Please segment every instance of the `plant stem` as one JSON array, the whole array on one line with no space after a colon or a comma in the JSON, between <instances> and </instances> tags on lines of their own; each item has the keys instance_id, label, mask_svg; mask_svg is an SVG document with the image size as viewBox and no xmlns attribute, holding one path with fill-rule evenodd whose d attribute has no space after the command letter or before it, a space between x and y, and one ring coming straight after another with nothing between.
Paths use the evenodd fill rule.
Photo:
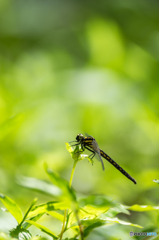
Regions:
<instances>
[{"instance_id":1,"label":"plant stem","mask_svg":"<svg viewBox=\"0 0 159 240\"><path fill-rule=\"evenodd\" d=\"M75 169L77 162L78 161L74 161L73 167L72 170L70 179L69 184L70 188L72 186L72 182L74 174Z\"/></svg>"},{"instance_id":2,"label":"plant stem","mask_svg":"<svg viewBox=\"0 0 159 240\"><path fill-rule=\"evenodd\" d=\"M64 213L64 216L62 230L60 236L60 240L62 240L62 237L65 229L67 216L68 213L68 209L66 209ZM77 162L78 161L74 161L73 167L71 173L70 181L69 182L69 186L71 187L72 186L72 182L74 174L75 169Z\"/></svg>"},{"instance_id":3,"label":"plant stem","mask_svg":"<svg viewBox=\"0 0 159 240\"><path fill-rule=\"evenodd\" d=\"M81 240L84 240L83 233L83 229L81 225L80 220L78 216L78 211L76 211L76 216L79 227L81 238Z\"/></svg>"}]
</instances>

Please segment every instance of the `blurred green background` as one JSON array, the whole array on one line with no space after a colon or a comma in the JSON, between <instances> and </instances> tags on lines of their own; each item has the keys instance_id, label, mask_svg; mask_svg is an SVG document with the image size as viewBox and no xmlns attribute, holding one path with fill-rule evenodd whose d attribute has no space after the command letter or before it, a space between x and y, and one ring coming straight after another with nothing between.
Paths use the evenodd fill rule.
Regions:
<instances>
[{"instance_id":1,"label":"blurred green background","mask_svg":"<svg viewBox=\"0 0 159 240\"><path fill-rule=\"evenodd\" d=\"M151 180L159 177L158 163L159 153L159 38L159 2L155 0L150 1L146 0L121 1L117 0L79 1L30 0L26 1L20 0L1 0L0 5L0 173L1 177L0 186L1 192L14 199L23 209L27 208L34 197L38 195L40 203L51 199L16 185L16 177L21 175L43 179L47 179L42 163L47 162L51 168L69 181L73 161L65 148L65 142L74 140L77 134L86 132L95 137L100 147L137 180L136 186L110 164L104 160L106 171L102 171L101 164L95 160L93 167L86 159L78 163L74 177L73 186L80 196L92 194L105 194L126 205L139 204L157 205L159 201L159 186ZM141 213L134 213L130 216L121 216L123 220L131 221L146 227L157 224L158 213L151 212L147 214ZM123 228L118 226L113 229L112 237L120 232L123 240L133 228ZM1 211L0 230L6 230L13 224L9 217L4 221L5 216ZM93 233L89 239L97 239Z\"/></svg>"}]
</instances>

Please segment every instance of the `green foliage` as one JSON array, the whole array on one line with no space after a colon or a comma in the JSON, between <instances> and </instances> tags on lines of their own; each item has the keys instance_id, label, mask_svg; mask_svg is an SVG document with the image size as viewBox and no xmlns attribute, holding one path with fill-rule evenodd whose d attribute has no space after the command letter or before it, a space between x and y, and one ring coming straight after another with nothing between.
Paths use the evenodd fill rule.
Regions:
<instances>
[{"instance_id":1,"label":"green foliage","mask_svg":"<svg viewBox=\"0 0 159 240\"><path fill-rule=\"evenodd\" d=\"M11 213L0 211L0 231L8 232L8 229L16 228L15 223L20 224L25 217L25 210L36 196L39 200L32 208L20 227L32 231L40 231L26 220L30 220L45 226L55 234L59 234L64 217L65 209L69 209L67 215L67 223L63 238L79 238L79 230L76 213L73 209L78 209L79 220L86 221L82 216L87 213L90 221L96 221L93 216L100 216L99 225L103 216L113 219L117 218L124 221L140 225L144 227L143 231L158 231L159 222L158 201L158 190L159 126L159 36L158 32L159 14L159 5L158 1L89 1L23 1L1 0L0 5L0 169L0 190L3 194L0 198L3 206ZM68 187L73 179L63 186L56 186L55 172L68 180L72 164L72 160L64 149L64 142L74 140L77 134L86 132L93 135L102 149L124 169L137 180L136 187L110 164L104 160L105 169L102 173L100 165L94 158L94 162L86 156L87 150L81 154L75 153L72 157L78 161L73 183L75 191L71 192ZM130 231L135 227L110 222L94 230L87 236L88 240L96 239L127 240ZM101 198L105 196L111 196L103 202L109 209L104 214L100 202L91 200L92 194ZM42 168L44 162L48 163L49 168L54 170L49 176ZM16 184L17 176L26 176L17 179L25 188ZM2 233L0 239L11 239ZM80 198L85 199L88 203L81 203ZM48 182L48 178L53 178L53 182ZM74 226L67 230L71 225L71 221ZM79 157L84 160L79 162ZM44 232L40 234L47 236Z\"/></svg>"},{"instance_id":2,"label":"green foliage","mask_svg":"<svg viewBox=\"0 0 159 240\"><path fill-rule=\"evenodd\" d=\"M66 180L61 178L58 174L54 172L45 164L44 167L46 172L52 183L53 188L50 188L50 183L45 182L47 181L33 179L33 186L27 183L31 180L22 178L22 185L25 186L30 187L30 189L35 189L39 190L39 183L46 187L40 192L47 193L57 198L57 201L51 201L40 205L36 205L37 199L33 201L23 217L20 209L14 201L8 197L1 194L1 200L7 209L14 217L17 220L18 224L16 228L10 230L10 236L19 240L27 240L31 238L33 239L30 233L27 228L34 226L39 229L46 234L50 236L54 239L64 239L62 234L72 229L75 233L73 239L77 239L80 234L82 240L86 237L95 229L104 226L108 225L116 224L138 228L143 228L139 224L135 224L127 221L124 221L115 216L120 213L128 215L130 214L128 210L141 212L145 211L158 210L159 207L135 205L129 206L125 206L121 204L117 203L112 199L103 195L91 195L87 197L76 200L76 192L72 190L71 186L69 184ZM36 222L41 218L45 215L43 214L48 214L61 222L65 225L61 233L57 234L53 230L46 227ZM85 157L80 151L77 158L76 152L80 150L76 148L73 150L67 143L67 149L70 153L76 163ZM54 191L55 187L59 188L59 194L57 194L57 191ZM57 212L68 209L64 214ZM49 190L47 189L52 189L53 191Z\"/></svg>"},{"instance_id":3,"label":"green foliage","mask_svg":"<svg viewBox=\"0 0 159 240\"><path fill-rule=\"evenodd\" d=\"M34 221L30 220L27 220L27 222L31 225L33 225L40 229L41 231L47 234L52 237L54 238L52 239L58 239L58 236L56 235L51 231L47 228L39 224Z\"/></svg>"},{"instance_id":4,"label":"green foliage","mask_svg":"<svg viewBox=\"0 0 159 240\"><path fill-rule=\"evenodd\" d=\"M3 195L4 194L0 194L0 199L1 201L7 209L14 217L17 221L18 223L22 223L21 222L23 218L22 212L21 211L19 207L13 200L8 197Z\"/></svg>"},{"instance_id":5,"label":"green foliage","mask_svg":"<svg viewBox=\"0 0 159 240\"><path fill-rule=\"evenodd\" d=\"M22 227L22 224L25 222L28 215L32 208L36 203L37 199L34 199L28 210L26 212L24 216L25 217L22 217L22 213L20 209L16 203L11 199L8 197L1 194L1 200L7 209L13 216L16 220L17 220L18 224L16 228L10 230L10 236L19 240L27 240L31 238L31 234L30 233L26 228ZM37 221L37 218L36 219Z\"/></svg>"},{"instance_id":6,"label":"green foliage","mask_svg":"<svg viewBox=\"0 0 159 240\"><path fill-rule=\"evenodd\" d=\"M27 240L31 239L32 236L31 235L29 231L23 228L18 225L15 229L10 230L10 236L13 238L15 238L19 240Z\"/></svg>"},{"instance_id":7,"label":"green foliage","mask_svg":"<svg viewBox=\"0 0 159 240\"><path fill-rule=\"evenodd\" d=\"M159 206L152 206L142 205L144 206L136 204L128 207L126 208L133 211L143 212L153 210L159 210Z\"/></svg>"},{"instance_id":8,"label":"green foliage","mask_svg":"<svg viewBox=\"0 0 159 240\"><path fill-rule=\"evenodd\" d=\"M92 163L93 166L93 160L91 158L90 159L88 155L83 153L83 151L82 151L80 146L78 144L75 148L74 150L71 145L68 143L66 143L66 148L70 154L73 159L75 160L73 161L80 161L84 159L85 158L87 158L90 163Z\"/></svg>"},{"instance_id":9,"label":"green foliage","mask_svg":"<svg viewBox=\"0 0 159 240\"><path fill-rule=\"evenodd\" d=\"M68 201L72 203L76 203L76 196L74 192L70 187L68 182L64 179L60 178L60 176L56 173L55 173L50 169L48 168L46 164L45 165L45 170L53 184L58 187L62 190L62 198L66 201Z\"/></svg>"},{"instance_id":10,"label":"green foliage","mask_svg":"<svg viewBox=\"0 0 159 240\"><path fill-rule=\"evenodd\" d=\"M58 188L58 187L51 184L47 182L42 180L29 177L26 177L22 176L17 178L18 181L16 182L23 186L27 188L35 190L39 192L44 193L48 195L54 196L56 197L60 197L62 193L60 188Z\"/></svg>"}]
</instances>

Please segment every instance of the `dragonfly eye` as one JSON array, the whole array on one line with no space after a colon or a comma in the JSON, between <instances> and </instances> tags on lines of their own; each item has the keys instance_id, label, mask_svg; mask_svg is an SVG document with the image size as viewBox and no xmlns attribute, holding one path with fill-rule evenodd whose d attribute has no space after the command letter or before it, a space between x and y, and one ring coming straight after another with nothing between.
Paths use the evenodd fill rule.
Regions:
<instances>
[{"instance_id":1,"label":"dragonfly eye","mask_svg":"<svg viewBox=\"0 0 159 240\"><path fill-rule=\"evenodd\" d=\"M76 138L77 141L79 142L83 137L83 135L82 134L78 134Z\"/></svg>"},{"instance_id":2,"label":"dragonfly eye","mask_svg":"<svg viewBox=\"0 0 159 240\"><path fill-rule=\"evenodd\" d=\"M77 135L76 140L79 141L79 135Z\"/></svg>"}]
</instances>

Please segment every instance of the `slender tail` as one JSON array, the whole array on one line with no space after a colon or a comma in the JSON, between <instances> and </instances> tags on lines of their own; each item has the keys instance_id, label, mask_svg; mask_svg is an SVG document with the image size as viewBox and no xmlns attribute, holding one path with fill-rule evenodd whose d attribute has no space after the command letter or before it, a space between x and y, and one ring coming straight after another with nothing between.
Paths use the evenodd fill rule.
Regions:
<instances>
[{"instance_id":1,"label":"slender tail","mask_svg":"<svg viewBox=\"0 0 159 240\"><path fill-rule=\"evenodd\" d=\"M137 183L133 177L132 177L121 167L110 157L104 152L101 150L100 149L101 156L107 160L117 169L124 175L129 179L136 184Z\"/></svg>"}]
</instances>

